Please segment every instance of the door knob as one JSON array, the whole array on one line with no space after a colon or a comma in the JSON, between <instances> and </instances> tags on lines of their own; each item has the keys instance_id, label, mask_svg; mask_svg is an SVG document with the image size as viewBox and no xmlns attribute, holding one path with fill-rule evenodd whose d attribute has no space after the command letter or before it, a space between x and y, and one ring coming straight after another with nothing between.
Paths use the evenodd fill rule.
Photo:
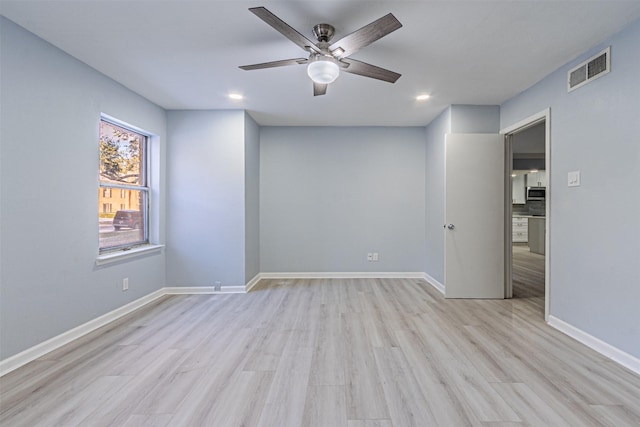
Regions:
<instances>
[{"instance_id":1,"label":"door knob","mask_svg":"<svg viewBox=\"0 0 640 427\"><path fill-rule=\"evenodd\" d=\"M448 224L447 227L449 230L452 230L456 227L452 224Z\"/></svg>"}]
</instances>

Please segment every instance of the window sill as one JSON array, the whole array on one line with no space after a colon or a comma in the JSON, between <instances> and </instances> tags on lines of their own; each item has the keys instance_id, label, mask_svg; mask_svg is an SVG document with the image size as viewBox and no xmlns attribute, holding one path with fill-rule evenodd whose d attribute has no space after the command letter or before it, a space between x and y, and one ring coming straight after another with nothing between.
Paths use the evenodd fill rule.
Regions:
<instances>
[{"instance_id":1,"label":"window sill","mask_svg":"<svg viewBox=\"0 0 640 427\"><path fill-rule=\"evenodd\" d=\"M152 253L156 252L160 252L164 245L146 245L126 250L122 250L114 252L99 255L96 259L96 265L103 265L111 263L118 262L143 255Z\"/></svg>"}]
</instances>

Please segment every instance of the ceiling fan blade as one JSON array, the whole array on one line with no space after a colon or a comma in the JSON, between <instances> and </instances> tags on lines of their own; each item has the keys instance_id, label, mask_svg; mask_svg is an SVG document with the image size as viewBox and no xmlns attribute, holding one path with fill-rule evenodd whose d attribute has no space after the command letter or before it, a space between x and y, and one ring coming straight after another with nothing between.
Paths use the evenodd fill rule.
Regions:
<instances>
[{"instance_id":1,"label":"ceiling fan blade","mask_svg":"<svg viewBox=\"0 0 640 427\"><path fill-rule=\"evenodd\" d=\"M248 8L253 13L282 34L301 48L306 51L312 51L318 53L322 53L316 45L301 34L264 7Z\"/></svg>"},{"instance_id":2,"label":"ceiling fan blade","mask_svg":"<svg viewBox=\"0 0 640 427\"><path fill-rule=\"evenodd\" d=\"M389 13L383 17L355 31L330 45L329 49L336 58L345 58L356 52L362 48L398 29L403 25L397 20L393 14ZM338 49L341 49L337 52L334 52Z\"/></svg>"},{"instance_id":3,"label":"ceiling fan blade","mask_svg":"<svg viewBox=\"0 0 640 427\"><path fill-rule=\"evenodd\" d=\"M275 61L264 63L254 64L250 65L240 66L238 67L244 70L252 70L284 66L293 65L298 65L307 63L309 59L303 58L298 58L294 59L291 59Z\"/></svg>"},{"instance_id":4,"label":"ceiling fan blade","mask_svg":"<svg viewBox=\"0 0 640 427\"><path fill-rule=\"evenodd\" d=\"M385 81L392 83L395 83L401 75L392 71L366 63L349 58L340 60L350 65L346 68L342 68L342 71L363 76Z\"/></svg>"},{"instance_id":5,"label":"ceiling fan blade","mask_svg":"<svg viewBox=\"0 0 640 427\"><path fill-rule=\"evenodd\" d=\"M314 81L313 86L314 92L314 96L325 95L327 90L328 84L324 84L316 83Z\"/></svg>"}]
</instances>

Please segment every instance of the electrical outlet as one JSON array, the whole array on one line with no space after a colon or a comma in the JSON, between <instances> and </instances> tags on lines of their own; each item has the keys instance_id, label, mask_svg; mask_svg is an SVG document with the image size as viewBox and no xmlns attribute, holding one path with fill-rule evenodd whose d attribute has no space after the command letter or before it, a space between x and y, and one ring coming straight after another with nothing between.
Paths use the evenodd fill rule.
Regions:
<instances>
[{"instance_id":1,"label":"electrical outlet","mask_svg":"<svg viewBox=\"0 0 640 427\"><path fill-rule=\"evenodd\" d=\"M370 263L373 259L373 255L372 253L368 253L367 255L367 259Z\"/></svg>"},{"instance_id":2,"label":"electrical outlet","mask_svg":"<svg viewBox=\"0 0 640 427\"><path fill-rule=\"evenodd\" d=\"M375 262L379 261L379 254L377 253L373 253L373 261Z\"/></svg>"},{"instance_id":3,"label":"electrical outlet","mask_svg":"<svg viewBox=\"0 0 640 427\"><path fill-rule=\"evenodd\" d=\"M129 286L129 280L128 278L124 278L122 282L122 290L124 291L128 290Z\"/></svg>"}]
</instances>

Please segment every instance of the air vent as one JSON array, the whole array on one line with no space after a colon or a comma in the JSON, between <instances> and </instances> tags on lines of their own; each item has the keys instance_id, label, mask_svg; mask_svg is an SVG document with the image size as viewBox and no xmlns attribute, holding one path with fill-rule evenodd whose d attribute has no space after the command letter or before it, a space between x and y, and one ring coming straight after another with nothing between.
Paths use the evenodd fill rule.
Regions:
<instances>
[{"instance_id":1,"label":"air vent","mask_svg":"<svg viewBox=\"0 0 640 427\"><path fill-rule=\"evenodd\" d=\"M606 49L579 65L571 69L568 73L568 93L592 81L593 80L606 74L610 71L610 47L607 47Z\"/></svg>"}]
</instances>

